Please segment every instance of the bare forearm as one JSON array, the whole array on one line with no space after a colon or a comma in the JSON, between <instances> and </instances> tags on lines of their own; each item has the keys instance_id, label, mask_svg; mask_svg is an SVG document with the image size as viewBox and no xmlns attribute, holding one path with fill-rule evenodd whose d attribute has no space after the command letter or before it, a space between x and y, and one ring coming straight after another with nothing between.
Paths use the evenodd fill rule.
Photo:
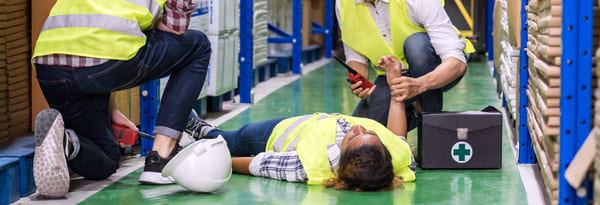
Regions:
<instances>
[{"instance_id":1,"label":"bare forearm","mask_svg":"<svg viewBox=\"0 0 600 205\"><path fill-rule=\"evenodd\" d=\"M366 64L360 63L355 61L351 61L347 63L347 64L356 71L363 76L368 79L368 68Z\"/></svg>"},{"instance_id":2,"label":"bare forearm","mask_svg":"<svg viewBox=\"0 0 600 205\"><path fill-rule=\"evenodd\" d=\"M459 60L453 57L448 57L450 58L445 59L442 63L431 72L417 79L422 82L423 87L423 92L429 90L441 88L449 84L463 75L466 71L466 64Z\"/></svg>"},{"instance_id":3,"label":"bare forearm","mask_svg":"<svg viewBox=\"0 0 600 205\"><path fill-rule=\"evenodd\" d=\"M232 169L234 173L236 173L250 175L249 166L254 157L239 157L235 158L232 158Z\"/></svg>"},{"instance_id":4,"label":"bare forearm","mask_svg":"<svg viewBox=\"0 0 600 205\"><path fill-rule=\"evenodd\" d=\"M405 136L406 138L407 130L407 124L406 117L405 106L404 102L397 102L391 99L388 117L387 128L395 134L395 135L400 136Z\"/></svg>"}]
</instances>

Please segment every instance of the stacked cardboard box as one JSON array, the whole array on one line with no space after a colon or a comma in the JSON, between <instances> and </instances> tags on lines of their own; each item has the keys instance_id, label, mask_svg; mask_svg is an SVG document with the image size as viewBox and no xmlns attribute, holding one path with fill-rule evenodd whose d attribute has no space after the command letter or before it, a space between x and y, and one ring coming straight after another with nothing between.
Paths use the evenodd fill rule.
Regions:
<instances>
[{"instance_id":1,"label":"stacked cardboard box","mask_svg":"<svg viewBox=\"0 0 600 205\"><path fill-rule=\"evenodd\" d=\"M516 119L517 105L517 98L516 96L518 91L517 86L518 80L517 76L519 56L520 51L519 48L512 47L506 40L501 42L503 49L503 51L500 57L500 79L502 87L503 93L505 94L506 104L509 111L512 117Z\"/></svg>"},{"instance_id":2,"label":"stacked cardboard box","mask_svg":"<svg viewBox=\"0 0 600 205\"><path fill-rule=\"evenodd\" d=\"M268 55L268 45L267 40L269 36L268 24L270 19L268 16L272 14L269 11L269 5L267 0L254 0L254 15L253 42L254 46L253 61L254 66L260 65L266 62Z\"/></svg>"},{"instance_id":3,"label":"stacked cardboard box","mask_svg":"<svg viewBox=\"0 0 600 205\"><path fill-rule=\"evenodd\" d=\"M594 119L596 118L600 118L600 100L597 95L599 91L596 89L595 93L593 94L595 99L594 100L594 107L595 105L594 114L594 118L592 118L594 121L594 128L595 132L592 136L596 138L596 149L594 159L594 167L595 173L593 174L594 182L594 191L593 195L594 199L594 205L600 205L600 171L599 173L600 167L600 119ZM594 61L596 64L595 69L596 69L595 73L599 76L600 69L597 67L600 67L600 63L598 58L600 55L600 49L596 49L595 55L596 57ZM596 78L593 82L595 81L596 85L600 83ZM595 41L594 45L596 46L599 44Z\"/></svg>"},{"instance_id":4,"label":"stacked cardboard box","mask_svg":"<svg viewBox=\"0 0 600 205\"><path fill-rule=\"evenodd\" d=\"M561 67L562 41L561 37L562 25L562 0L530 0L527 9L528 27L528 49L527 53L529 57L529 86L527 96L529 101L528 114L528 124L537 158L548 194L553 204L558 203L558 178L559 156L560 111ZM593 34L594 49L598 48L599 24L595 23ZM594 80L592 84L593 90L597 92L598 83ZM594 23L599 20L598 12L594 12ZM592 71L592 78L596 78L598 71ZM598 11L597 1L593 10Z\"/></svg>"},{"instance_id":5,"label":"stacked cardboard box","mask_svg":"<svg viewBox=\"0 0 600 205\"><path fill-rule=\"evenodd\" d=\"M201 0L196 11L191 14L190 29L198 30L206 33L211 44L212 51L205 83L199 97L200 98L207 96L217 96L237 88L237 78L239 71L238 55L239 51L239 0L223 0L219 1L213 0ZM168 79L161 79L161 97ZM263 49L265 61L266 59L266 38L265 36ZM262 23L264 26L263 33L267 33L267 20ZM254 33L258 30L255 20L255 24ZM257 3L262 1L255 1L255 7ZM257 45L255 40L255 51ZM257 57L255 53L255 64ZM257 15L255 8L255 17ZM263 16L267 16L266 12ZM265 0L264 5L267 5Z\"/></svg>"},{"instance_id":6,"label":"stacked cardboard box","mask_svg":"<svg viewBox=\"0 0 600 205\"><path fill-rule=\"evenodd\" d=\"M507 107L511 117L516 120L517 116L517 92L518 94L517 83L518 79L517 76L520 48L515 46L510 43L510 39L515 38L513 33L510 32L509 25L509 19L507 12L509 5L506 0L497 0L495 5L494 22L494 45L496 74L497 90L499 93L503 93L505 98Z\"/></svg>"},{"instance_id":7,"label":"stacked cardboard box","mask_svg":"<svg viewBox=\"0 0 600 205\"><path fill-rule=\"evenodd\" d=\"M29 56L30 42L28 14L29 4L27 0L5 0L0 5L0 18L2 18L0 22L0 137L0 142L12 137L22 136L28 134L31 121L30 113Z\"/></svg>"},{"instance_id":8,"label":"stacked cardboard box","mask_svg":"<svg viewBox=\"0 0 600 205\"><path fill-rule=\"evenodd\" d=\"M553 205L558 203L558 178L559 156L560 92L561 41L562 1L558 0L530 0L526 9L527 13L528 33L527 54L529 58L529 78L527 96L529 103L527 110L528 126L537 158L545 184L545 189Z\"/></svg>"},{"instance_id":9,"label":"stacked cardboard box","mask_svg":"<svg viewBox=\"0 0 600 205\"><path fill-rule=\"evenodd\" d=\"M5 34L1 33L0 36L0 144L6 143L11 140L10 136L8 134L8 130L7 99L7 95L8 89L6 73L6 39ZM0 1L0 30L4 30L6 19L6 8L7 6L5 1Z\"/></svg>"}]
</instances>

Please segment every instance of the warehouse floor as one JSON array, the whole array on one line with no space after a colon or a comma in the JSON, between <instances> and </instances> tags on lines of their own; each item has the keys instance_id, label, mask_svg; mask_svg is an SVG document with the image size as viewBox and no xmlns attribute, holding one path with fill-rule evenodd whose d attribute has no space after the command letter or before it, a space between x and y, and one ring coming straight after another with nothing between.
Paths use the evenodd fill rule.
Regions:
<instances>
[{"instance_id":1,"label":"warehouse floor","mask_svg":"<svg viewBox=\"0 0 600 205\"><path fill-rule=\"evenodd\" d=\"M71 192L85 192L89 197L80 200L84 204L154 204L158 203L171 204L258 204L272 203L277 204L313 203L324 204L458 204L527 204L528 198L520 173L507 137L508 133L505 125L502 154L503 160L502 169L484 170L417 170L417 180L393 191L372 193L362 193L325 189L320 186L308 186L304 184L283 182L275 180L234 174L230 180L217 194L203 194L187 191L179 185L153 186L139 184L137 180L142 170L139 158L134 170L130 166L123 166L134 171L119 179L112 178L97 186L83 186L73 187ZM236 129L247 123L256 122L278 117L288 117L318 112L351 114L358 99L350 93L346 79L346 71L341 65L330 63L320 63L324 65L301 77L287 76L292 82L269 94L262 99L251 106L247 106L243 111L218 114L220 116L229 115L234 116L226 121L217 123L222 130ZM470 63L464 78L456 87L444 94L444 110L453 111L479 110L489 105L501 108L501 102L497 96L487 63ZM409 142L416 150L416 130L409 133ZM49 202L64 203L64 200L40 201L28 198L27 202Z\"/></svg>"}]
</instances>

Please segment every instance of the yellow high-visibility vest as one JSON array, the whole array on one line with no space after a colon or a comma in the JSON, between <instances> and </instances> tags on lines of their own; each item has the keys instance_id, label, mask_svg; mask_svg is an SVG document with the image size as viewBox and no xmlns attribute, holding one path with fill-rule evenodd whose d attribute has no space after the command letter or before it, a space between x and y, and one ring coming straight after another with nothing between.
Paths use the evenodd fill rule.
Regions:
<instances>
[{"instance_id":1,"label":"yellow high-visibility vest","mask_svg":"<svg viewBox=\"0 0 600 205\"><path fill-rule=\"evenodd\" d=\"M64 54L114 60L128 60L134 57L138 51L146 42L146 37L143 31L150 27L160 14L162 10L166 0L106 0L99 1L91 0L58 0L50 12L49 16L46 20L36 44L33 58L53 54Z\"/></svg>"},{"instance_id":2,"label":"yellow high-visibility vest","mask_svg":"<svg viewBox=\"0 0 600 205\"><path fill-rule=\"evenodd\" d=\"M392 55L398 59L408 68L409 66L404 55L404 42L410 35L420 32L426 32L424 28L414 24L409 20L406 7L405 0L390 0L389 4L390 10L390 17L392 44L391 46L382 38L376 25L372 18L365 18L366 16L370 17L370 13L366 4L358 4L353 0L339 0L342 34L342 38L345 44L368 58L374 66L382 56ZM475 51L473 46L469 40L465 38L466 42L465 53L471 53ZM383 75L386 71L376 70L378 75ZM442 4L445 2L442 0Z\"/></svg>"},{"instance_id":3,"label":"yellow high-visibility vest","mask_svg":"<svg viewBox=\"0 0 600 205\"><path fill-rule=\"evenodd\" d=\"M342 118L352 125L358 124L363 126L367 129L375 132L391 154L394 173L405 181L414 181L416 177L412 170L408 167L411 163L411 153L409 145L378 122L369 119L342 115L330 115L322 113L314 113L316 114L289 118L279 123L274 129L266 145L266 151L284 152L296 150L301 162L308 177L308 184L320 184L325 180L335 176L331 169L328 156L327 145L334 144L335 142L337 127L337 119Z\"/></svg>"}]
</instances>

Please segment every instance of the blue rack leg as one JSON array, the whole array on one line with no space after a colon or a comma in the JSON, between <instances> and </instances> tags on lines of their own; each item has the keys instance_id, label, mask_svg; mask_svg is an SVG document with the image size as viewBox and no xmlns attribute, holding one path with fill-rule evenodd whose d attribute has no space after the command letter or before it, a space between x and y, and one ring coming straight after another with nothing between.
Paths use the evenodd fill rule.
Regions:
<instances>
[{"instance_id":1,"label":"blue rack leg","mask_svg":"<svg viewBox=\"0 0 600 205\"><path fill-rule=\"evenodd\" d=\"M493 0L487 0L487 5L486 26L486 46L488 57L488 61L492 61L494 60L493 39L493 34L492 36L493 28L493 21L494 5L495 1ZM523 44L520 45L524 46Z\"/></svg>"},{"instance_id":2,"label":"blue rack leg","mask_svg":"<svg viewBox=\"0 0 600 205\"><path fill-rule=\"evenodd\" d=\"M333 15L334 7L334 0L325 0L325 30L326 28L325 35L325 43L324 47L325 57L328 58L332 58L333 38L333 25L334 19ZM321 56L320 52L320 48L319 51L319 56L317 60L319 60Z\"/></svg>"},{"instance_id":3,"label":"blue rack leg","mask_svg":"<svg viewBox=\"0 0 600 205\"><path fill-rule=\"evenodd\" d=\"M156 119L158 110L158 103L159 80L155 80L141 86L140 93L141 98L140 105L141 111L140 115L141 123L141 131L147 133L152 133L156 123ZM141 156L146 156L146 154L152 150L153 140L145 138L141 138Z\"/></svg>"},{"instance_id":4,"label":"blue rack leg","mask_svg":"<svg viewBox=\"0 0 600 205\"><path fill-rule=\"evenodd\" d=\"M563 52L561 58L561 81L560 108L561 112L560 123L560 136L559 181L559 204L587 204L590 198L591 192L582 197L577 196L574 189L568 184L565 178L565 172L577 152L589 134L591 127L590 123L591 119L591 66L593 24L592 20L593 16L593 0L582 0L576 1L562 0L563 13L562 30L562 42L563 50L573 52ZM591 186L588 180L584 180L583 187L590 191Z\"/></svg>"},{"instance_id":5,"label":"blue rack leg","mask_svg":"<svg viewBox=\"0 0 600 205\"><path fill-rule=\"evenodd\" d=\"M536 158L527 124L527 115L528 99L526 94L529 76L528 65L529 61L526 52L526 47L528 39L527 28L526 19L527 21L527 12L524 10L527 5L527 1L522 1L521 22L521 36L520 65L521 66L518 70L520 76L519 83L520 81L519 94L520 95L518 107L519 117L518 121L519 123L517 130L518 130L519 144L519 155L518 162L522 164L532 164L536 162Z\"/></svg>"},{"instance_id":6,"label":"blue rack leg","mask_svg":"<svg viewBox=\"0 0 600 205\"><path fill-rule=\"evenodd\" d=\"M292 74L302 74L301 68L302 56L302 35L301 31L302 27L302 4L301 0L293 0L292 5L293 14L292 27L293 32L292 33L293 40L292 41Z\"/></svg>"},{"instance_id":7,"label":"blue rack leg","mask_svg":"<svg viewBox=\"0 0 600 205\"><path fill-rule=\"evenodd\" d=\"M239 82L240 102L243 103L251 103L251 92L253 80L252 76L253 60L253 38L252 34L253 24L253 0L241 0L240 3L240 51L239 55L240 71L240 84Z\"/></svg>"}]
</instances>

